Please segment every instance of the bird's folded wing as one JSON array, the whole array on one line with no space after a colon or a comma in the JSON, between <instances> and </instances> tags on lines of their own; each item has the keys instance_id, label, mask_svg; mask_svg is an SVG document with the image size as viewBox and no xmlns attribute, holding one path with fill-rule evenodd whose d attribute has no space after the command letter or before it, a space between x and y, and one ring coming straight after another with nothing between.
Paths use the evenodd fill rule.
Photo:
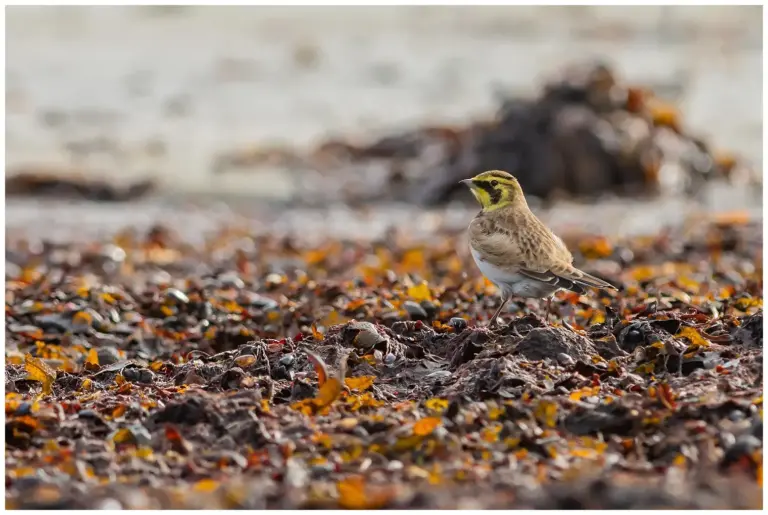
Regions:
<instances>
[{"instance_id":1,"label":"bird's folded wing","mask_svg":"<svg viewBox=\"0 0 768 515\"><path fill-rule=\"evenodd\" d=\"M532 270L528 268L520 268L519 273L538 280L566 289L579 293L583 293L585 287L616 289L613 285L578 269L568 264L556 264L547 270L543 271Z\"/></svg>"},{"instance_id":2,"label":"bird's folded wing","mask_svg":"<svg viewBox=\"0 0 768 515\"><path fill-rule=\"evenodd\" d=\"M581 285L574 281L557 275L551 271L539 272L526 269L519 269L518 273L532 279L540 281L544 283L550 284L555 287L569 290L581 294L585 293L585 289Z\"/></svg>"}]
</instances>

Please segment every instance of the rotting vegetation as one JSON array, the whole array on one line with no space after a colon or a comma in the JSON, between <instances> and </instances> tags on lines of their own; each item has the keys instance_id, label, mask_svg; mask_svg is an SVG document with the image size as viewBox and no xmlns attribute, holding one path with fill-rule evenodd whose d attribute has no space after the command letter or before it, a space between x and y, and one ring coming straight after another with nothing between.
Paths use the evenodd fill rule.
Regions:
<instances>
[{"instance_id":1,"label":"rotting vegetation","mask_svg":"<svg viewBox=\"0 0 768 515\"><path fill-rule=\"evenodd\" d=\"M9 241L6 288L6 504L7 508L758 508L762 506L762 244L760 223L736 219L701 222L648 237L618 242L595 236L565 239L581 267L617 285L619 292L559 293L553 304L554 315L545 320L543 300L511 305L501 329L483 328L499 299L471 263L462 235L438 233L432 241L410 242L394 233L378 242L328 240L320 246L228 228L213 234L199 247L180 241L169 228L157 227L145 235L125 230L110 241L78 245Z\"/></svg>"}]
</instances>

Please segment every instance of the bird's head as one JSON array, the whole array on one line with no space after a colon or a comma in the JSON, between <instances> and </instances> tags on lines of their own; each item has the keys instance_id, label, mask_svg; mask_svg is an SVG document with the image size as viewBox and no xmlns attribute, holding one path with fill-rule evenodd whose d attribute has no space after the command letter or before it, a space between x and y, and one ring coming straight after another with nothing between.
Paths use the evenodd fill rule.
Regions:
<instances>
[{"instance_id":1,"label":"bird's head","mask_svg":"<svg viewBox=\"0 0 768 515\"><path fill-rule=\"evenodd\" d=\"M520 185L516 178L507 172L496 170L484 172L472 178L460 181L468 186L475 197L481 205L484 211L492 211L507 206L526 202Z\"/></svg>"}]
</instances>

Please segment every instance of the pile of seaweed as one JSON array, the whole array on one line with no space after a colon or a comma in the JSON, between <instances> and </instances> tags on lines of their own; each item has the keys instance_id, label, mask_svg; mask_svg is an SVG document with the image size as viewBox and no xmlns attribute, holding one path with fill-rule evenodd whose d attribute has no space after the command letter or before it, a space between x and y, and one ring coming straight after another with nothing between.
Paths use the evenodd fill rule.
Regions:
<instances>
[{"instance_id":1,"label":"pile of seaweed","mask_svg":"<svg viewBox=\"0 0 768 515\"><path fill-rule=\"evenodd\" d=\"M590 199L608 195L643 197L660 194L695 195L712 180L737 181L758 181L750 169L733 155L712 150L709 143L684 129L680 113L673 105L658 98L649 88L623 83L610 68L601 64L568 67L541 88L534 98L518 96L502 98L493 118L469 121L459 126L426 126L400 131L372 142L355 142L349 139L329 139L309 154L288 148L272 148L257 144L244 149L224 150L211 162L211 173L218 174L247 171L254 174L265 173L265 168L296 178L283 186L291 203L318 207L339 201L357 205L375 202L405 202L432 206L458 199L470 200L470 195L458 186L459 181L486 170L501 169L516 175L527 195L550 202L563 197ZM7 172L6 185L7 195L72 197L104 202L130 201L152 194L157 188L154 181L147 179L122 187L94 171L27 166ZM269 197L271 188L262 188L265 199L282 200Z\"/></svg>"},{"instance_id":2,"label":"pile of seaweed","mask_svg":"<svg viewBox=\"0 0 768 515\"><path fill-rule=\"evenodd\" d=\"M762 488L762 238L759 224L733 220L724 222L702 221L686 228L623 241L594 237L565 238L581 267L617 285L618 292L559 293L548 316L543 301L513 302L499 329L484 326L499 301L493 289L474 269L462 237L446 232L418 242L393 233L383 242L329 239L317 244L229 227L208 235L203 243L186 242L167 227L119 232L109 239L80 243L57 243L11 238L6 269L6 507L11 508L506 508L760 508Z\"/></svg>"},{"instance_id":3,"label":"pile of seaweed","mask_svg":"<svg viewBox=\"0 0 768 515\"><path fill-rule=\"evenodd\" d=\"M298 182L305 186L297 195L302 203L324 203L341 200L357 203L380 201L402 201L433 205L470 197L458 182L486 170L501 169L517 177L527 195L550 201L561 197L596 198L607 194L642 197L663 193L674 195L695 195L709 181L745 179L748 170L731 155L713 151L708 143L685 130L678 110L671 104L660 99L649 89L622 83L607 65L572 65L544 86L535 98L515 97L502 99L495 116L489 120L470 121L464 126L422 127L390 135L371 143L357 144L344 140L330 140L321 145L308 157L300 157L288 150L259 148L223 154L213 168L218 173L268 164L289 169L298 169L309 166L321 173L318 179L297 172Z\"/></svg>"}]
</instances>

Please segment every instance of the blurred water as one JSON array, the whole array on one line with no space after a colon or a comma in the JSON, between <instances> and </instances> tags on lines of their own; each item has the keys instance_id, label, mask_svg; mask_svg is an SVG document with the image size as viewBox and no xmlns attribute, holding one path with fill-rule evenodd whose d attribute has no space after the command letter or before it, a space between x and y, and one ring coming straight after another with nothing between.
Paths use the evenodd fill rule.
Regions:
<instances>
[{"instance_id":1,"label":"blurred water","mask_svg":"<svg viewBox=\"0 0 768 515\"><path fill-rule=\"evenodd\" d=\"M389 130L425 123L464 123L468 118L489 115L495 107L494 90L533 93L547 75L576 60L599 57L616 66L617 72L629 81L651 85L682 107L685 126L713 142L715 148L733 151L758 167L762 167L762 18L761 7L411 7L214 8L194 7L8 7L6 69L6 165L67 165L124 181L155 175L171 196L290 196L295 180L287 174L252 171L213 177L212 164L221 152L277 142L303 149L329 136L342 135L364 138ZM57 221L79 213L79 221L98 218L104 209L122 217L140 210L125 207L74 208L69 204L14 201L6 209L8 225L19 224L46 209ZM725 188L710 194L715 209L748 206L760 210L760 201ZM100 138L103 151L86 156L82 147ZM565 223L582 209L563 207ZM673 201L664 208L681 215L680 206Z\"/></svg>"}]
</instances>

